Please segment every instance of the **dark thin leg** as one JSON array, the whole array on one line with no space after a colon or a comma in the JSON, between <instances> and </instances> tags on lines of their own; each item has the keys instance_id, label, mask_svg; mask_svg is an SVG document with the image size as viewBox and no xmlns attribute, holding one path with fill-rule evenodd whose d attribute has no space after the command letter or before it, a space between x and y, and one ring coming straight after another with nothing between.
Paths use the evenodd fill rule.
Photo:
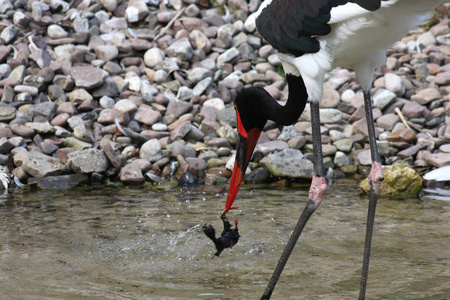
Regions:
<instances>
[{"instance_id":1,"label":"dark thin leg","mask_svg":"<svg viewBox=\"0 0 450 300\"><path fill-rule=\"evenodd\" d=\"M368 177L370 186L369 199L369 203L367 219L365 244L360 289L359 299L361 300L365 299L369 265L371 245L375 216L377 202L378 200L381 183L384 180L381 163L381 158L377 147L374 123L372 111L372 101L370 91L364 93L364 98L365 104L370 146L372 159L372 169Z\"/></svg>"},{"instance_id":2,"label":"dark thin leg","mask_svg":"<svg viewBox=\"0 0 450 300\"><path fill-rule=\"evenodd\" d=\"M325 174L323 164L320 128L319 103L311 103L311 117L313 141L314 153L314 175L309 194L309 199L298 221L279 261L275 269L271 279L261 299L270 299L279 278L294 248L296 243L309 219L319 205L326 191L326 182L324 176Z\"/></svg>"}]
</instances>

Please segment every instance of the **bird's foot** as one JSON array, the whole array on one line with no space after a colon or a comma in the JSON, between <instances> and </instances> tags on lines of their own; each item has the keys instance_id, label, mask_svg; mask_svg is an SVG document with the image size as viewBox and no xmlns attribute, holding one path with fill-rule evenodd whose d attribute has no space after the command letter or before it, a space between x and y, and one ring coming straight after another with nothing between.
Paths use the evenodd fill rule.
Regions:
<instances>
[{"instance_id":1,"label":"bird's foot","mask_svg":"<svg viewBox=\"0 0 450 300\"><path fill-rule=\"evenodd\" d=\"M312 182L311 185L309 192L309 199L310 199L315 202L314 203L314 209L316 209L320 205L322 200L326 193L327 188L326 179L322 177L313 176Z\"/></svg>"},{"instance_id":2,"label":"bird's foot","mask_svg":"<svg viewBox=\"0 0 450 300\"><path fill-rule=\"evenodd\" d=\"M373 162L371 170L368 176L368 180L370 185L374 192L378 195L381 187L381 185L384 179L384 177L381 163L377 162Z\"/></svg>"}]
</instances>

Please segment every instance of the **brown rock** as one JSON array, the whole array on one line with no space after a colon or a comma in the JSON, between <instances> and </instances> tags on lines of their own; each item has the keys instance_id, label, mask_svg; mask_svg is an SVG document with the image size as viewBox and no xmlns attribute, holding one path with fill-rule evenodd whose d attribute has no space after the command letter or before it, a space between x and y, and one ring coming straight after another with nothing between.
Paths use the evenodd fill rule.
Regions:
<instances>
[{"instance_id":1,"label":"brown rock","mask_svg":"<svg viewBox=\"0 0 450 300\"><path fill-rule=\"evenodd\" d=\"M450 153L432 153L434 154L429 154L425 156L425 158L426 162L436 167L442 167L448 165L450 165Z\"/></svg>"},{"instance_id":2,"label":"brown rock","mask_svg":"<svg viewBox=\"0 0 450 300\"><path fill-rule=\"evenodd\" d=\"M100 143L100 146L101 148L104 152L113 166L118 169L121 167L121 160L120 156L116 153L111 145L110 141L106 140L107 139L102 139Z\"/></svg>"},{"instance_id":3,"label":"brown rock","mask_svg":"<svg viewBox=\"0 0 450 300\"><path fill-rule=\"evenodd\" d=\"M388 134L387 141L394 142L407 142L407 143L415 141L416 137L416 136L415 132L411 129L405 128L407 129L403 129L395 130L390 134L389 135Z\"/></svg>"},{"instance_id":4,"label":"brown rock","mask_svg":"<svg viewBox=\"0 0 450 300\"><path fill-rule=\"evenodd\" d=\"M136 163L132 162L132 163L126 165L121 169L120 174L120 180L125 183L132 184L140 184L144 182L145 180L140 167L138 163Z\"/></svg>"},{"instance_id":5,"label":"brown rock","mask_svg":"<svg viewBox=\"0 0 450 300\"><path fill-rule=\"evenodd\" d=\"M11 131L15 134L26 138L30 138L34 136L35 135L35 131L33 129L21 124L15 123L13 124L11 124L10 127Z\"/></svg>"},{"instance_id":6,"label":"brown rock","mask_svg":"<svg viewBox=\"0 0 450 300\"><path fill-rule=\"evenodd\" d=\"M143 124L151 126L155 123L159 122L162 118L162 116L160 112L153 110L153 108L147 105L143 104L138 108L138 109L134 117L135 120Z\"/></svg>"}]
</instances>

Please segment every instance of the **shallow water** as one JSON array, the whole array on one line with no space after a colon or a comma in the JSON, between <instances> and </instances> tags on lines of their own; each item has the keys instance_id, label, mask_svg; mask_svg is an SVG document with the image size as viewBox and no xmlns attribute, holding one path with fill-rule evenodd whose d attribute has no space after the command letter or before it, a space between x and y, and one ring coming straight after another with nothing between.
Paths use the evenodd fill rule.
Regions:
<instances>
[{"instance_id":1,"label":"shallow water","mask_svg":"<svg viewBox=\"0 0 450 300\"><path fill-rule=\"evenodd\" d=\"M226 249L219 258L215 257L213 243L201 232L201 224L209 222L220 232L223 227L218 216L225 203L225 195L204 194L197 190L176 189L167 191L154 191L147 187L88 186L64 191L19 190L0 199L0 299L78 299L87 297L97 299L253 299L260 297L269 279L291 231L306 201L308 187L292 189L241 189L237 202L241 207L228 215L238 217L241 239L233 249ZM369 299L450 299L449 196L436 196L427 191L427 197L417 198L402 201L381 199L378 205L367 294ZM365 230L367 200L353 180L342 180L331 185L327 196L308 224L273 294L273 299L357 299Z\"/></svg>"}]
</instances>

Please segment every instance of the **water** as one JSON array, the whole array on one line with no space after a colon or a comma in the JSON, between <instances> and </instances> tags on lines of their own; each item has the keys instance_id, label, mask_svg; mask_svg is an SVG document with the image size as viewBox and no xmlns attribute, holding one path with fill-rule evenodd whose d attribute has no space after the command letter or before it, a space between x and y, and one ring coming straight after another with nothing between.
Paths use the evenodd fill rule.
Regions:
<instances>
[{"instance_id":1,"label":"water","mask_svg":"<svg viewBox=\"0 0 450 300\"><path fill-rule=\"evenodd\" d=\"M233 249L226 249L219 258L215 257L213 243L201 232L201 224L208 222L221 232L223 226L218 216L225 203L225 195L204 194L198 190L175 189L158 191L145 187L89 186L71 190L55 191L21 189L0 199L0 299L80 299L86 297L96 299L255 299L261 296L307 197L307 187L291 189L263 189L245 188L241 190L237 202L242 207L228 215L238 217L241 239ZM449 196L431 194L437 188L431 188L426 197L411 199L404 201L381 199L378 206L367 294L369 299L450 299ZM327 197L311 219L289 261L273 295L273 299L357 299L365 230L367 201L354 181L344 180L331 185Z\"/></svg>"}]
</instances>

